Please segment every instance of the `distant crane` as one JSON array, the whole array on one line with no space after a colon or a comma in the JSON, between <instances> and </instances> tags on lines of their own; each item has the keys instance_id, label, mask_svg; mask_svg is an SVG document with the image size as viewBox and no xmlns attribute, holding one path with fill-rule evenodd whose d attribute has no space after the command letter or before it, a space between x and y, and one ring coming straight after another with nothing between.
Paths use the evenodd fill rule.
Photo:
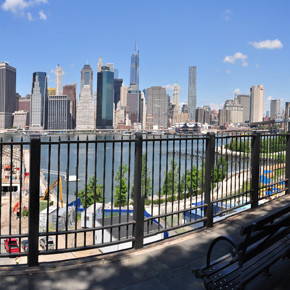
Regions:
<instances>
[{"instance_id":1,"label":"distant crane","mask_svg":"<svg viewBox=\"0 0 290 290\"><path fill-rule=\"evenodd\" d=\"M62 180L60 175L58 180L57 178L50 187L45 190L44 196L39 199L42 200L48 200L48 192L50 192L53 188L57 186L57 184L59 184L59 188L61 203L61 207L63 207L63 202L62 185Z\"/></svg>"}]
</instances>

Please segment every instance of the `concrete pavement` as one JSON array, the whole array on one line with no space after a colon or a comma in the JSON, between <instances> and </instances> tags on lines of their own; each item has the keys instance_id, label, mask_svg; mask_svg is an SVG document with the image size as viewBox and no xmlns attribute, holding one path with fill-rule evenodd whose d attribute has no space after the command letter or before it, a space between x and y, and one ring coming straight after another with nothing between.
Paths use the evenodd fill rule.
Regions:
<instances>
[{"instance_id":1,"label":"concrete pavement","mask_svg":"<svg viewBox=\"0 0 290 290\"><path fill-rule=\"evenodd\" d=\"M137 251L132 250L110 255L94 257L72 261L42 264L37 268L12 267L8 266L0 270L0 289L115 289L193 289L204 289L201 280L196 279L192 273L191 269L204 265L207 251L210 242L215 238L221 235L230 236L236 240L240 239L239 232L241 225L246 222L254 220L272 210L290 202L290 195L265 204L257 209L245 212L227 219L217 224L213 228L201 230L152 245ZM281 260L270 269L272 277L260 276L250 283L246 289L280 290L289 289L290 281L290 260ZM222 254L221 249L217 255Z\"/></svg>"}]
</instances>

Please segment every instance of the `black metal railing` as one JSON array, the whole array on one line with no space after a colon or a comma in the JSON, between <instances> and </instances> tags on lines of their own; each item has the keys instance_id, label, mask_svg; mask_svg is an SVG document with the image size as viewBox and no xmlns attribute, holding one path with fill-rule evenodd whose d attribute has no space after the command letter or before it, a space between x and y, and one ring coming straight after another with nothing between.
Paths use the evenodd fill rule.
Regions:
<instances>
[{"instance_id":1,"label":"black metal railing","mask_svg":"<svg viewBox=\"0 0 290 290\"><path fill-rule=\"evenodd\" d=\"M202 227L212 227L214 223L232 214L237 214L242 210L257 207L261 204L288 193L288 185L290 174L290 147L289 134L279 134L273 135L254 132L250 134L219 134L209 133L205 135L147 135L139 133L131 136L115 135L103 135L48 137L40 137L5 139L0 140L1 195L0 200L0 258L20 256L28 266L34 266L45 259L45 255L64 254L60 259L69 259L73 252L91 250L84 255L94 255L131 248L138 249L147 244ZM18 243L18 249L13 243Z\"/></svg>"}]
</instances>

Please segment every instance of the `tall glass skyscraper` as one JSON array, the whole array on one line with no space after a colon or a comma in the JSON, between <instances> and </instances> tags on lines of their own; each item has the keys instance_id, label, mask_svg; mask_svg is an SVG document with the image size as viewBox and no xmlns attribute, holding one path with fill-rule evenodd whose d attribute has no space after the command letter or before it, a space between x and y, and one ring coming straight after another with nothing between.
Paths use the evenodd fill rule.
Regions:
<instances>
[{"instance_id":1,"label":"tall glass skyscraper","mask_svg":"<svg viewBox=\"0 0 290 290\"><path fill-rule=\"evenodd\" d=\"M1 62L0 65L0 128L3 129L7 128L12 127L12 114L15 110L16 104L16 69L5 62Z\"/></svg>"},{"instance_id":2,"label":"tall glass skyscraper","mask_svg":"<svg viewBox=\"0 0 290 290\"><path fill-rule=\"evenodd\" d=\"M33 73L32 83L32 87L30 105L30 127L41 128L46 128L47 122L47 112L48 114L47 108L48 104L47 93L47 76L45 72L37 72Z\"/></svg>"},{"instance_id":3,"label":"tall glass skyscraper","mask_svg":"<svg viewBox=\"0 0 290 290\"><path fill-rule=\"evenodd\" d=\"M114 86L113 88L114 80L114 74L108 66L103 66L100 73L98 71L97 94L97 107L96 109L97 113L96 124L96 128L103 129L113 129L113 115L114 93Z\"/></svg>"},{"instance_id":4,"label":"tall glass skyscraper","mask_svg":"<svg viewBox=\"0 0 290 290\"><path fill-rule=\"evenodd\" d=\"M121 90L122 85L123 83L123 79L116 79L115 77L114 82L114 100L115 110L117 107L117 103L120 102Z\"/></svg>"},{"instance_id":5,"label":"tall glass skyscraper","mask_svg":"<svg viewBox=\"0 0 290 290\"><path fill-rule=\"evenodd\" d=\"M93 71L90 66L91 65L86 64L81 71L81 86L80 90L82 90L82 89L85 85L89 85L91 89L91 94L93 97Z\"/></svg>"},{"instance_id":6,"label":"tall glass skyscraper","mask_svg":"<svg viewBox=\"0 0 290 290\"><path fill-rule=\"evenodd\" d=\"M196 93L196 66L190 66L189 69L188 89L188 101L189 119L191 121L195 121L196 105L196 98L197 100Z\"/></svg>"},{"instance_id":7,"label":"tall glass skyscraper","mask_svg":"<svg viewBox=\"0 0 290 290\"><path fill-rule=\"evenodd\" d=\"M135 46L135 50L131 57L131 61L130 76L130 86L132 90L137 91L139 90L139 49L137 54L136 52L136 48Z\"/></svg>"}]
</instances>

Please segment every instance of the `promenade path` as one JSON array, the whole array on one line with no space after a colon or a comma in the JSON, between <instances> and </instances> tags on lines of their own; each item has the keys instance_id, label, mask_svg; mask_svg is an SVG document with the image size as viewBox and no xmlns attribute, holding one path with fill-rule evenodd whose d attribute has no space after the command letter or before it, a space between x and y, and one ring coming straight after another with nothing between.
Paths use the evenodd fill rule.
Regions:
<instances>
[{"instance_id":1,"label":"promenade path","mask_svg":"<svg viewBox=\"0 0 290 290\"><path fill-rule=\"evenodd\" d=\"M239 233L241 225L247 222L252 221L290 202L290 195L265 204L257 209L241 213L216 224L210 229L203 229L182 236L149 246L137 251L131 250L115 254L63 262L42 264L38 267L29 269L22 266L4 267L0 270L0 289L93 289L194 289L204 289L201 280L196 279L191 272L192 268L204 265L207 250L210 242L215 238L221 235L230 236L238 241L240 237ZM289 289L290 281L290 259L278 261L270 270L272 276L268 277L261 275L249 284L246 289L280 290Z\"/></svg>"}]
</instances>

